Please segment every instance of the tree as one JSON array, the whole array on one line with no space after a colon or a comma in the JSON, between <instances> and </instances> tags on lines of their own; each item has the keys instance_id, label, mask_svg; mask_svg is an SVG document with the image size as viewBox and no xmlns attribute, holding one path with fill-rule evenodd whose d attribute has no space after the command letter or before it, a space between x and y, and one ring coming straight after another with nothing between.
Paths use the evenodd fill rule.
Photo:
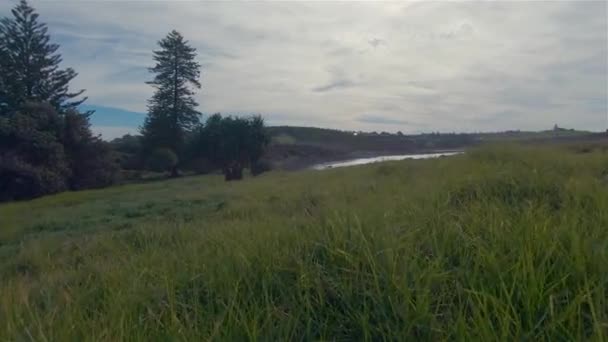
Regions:
<instances>
[{"instance_id":1,"label":"tree","mask_svg":"<svg viewBox=\"0 0 608 342\"><path fill-rule=\"evenodd\" d=\"M77 74L71 69L60 70L61 57L57 52L59 45L51 44L46 25L38 22L38 14L23 0L12 10L12 17L0 19L0 200L23 199L66 190L106 186L113 182L117 173L112 154L107 144L92 134L89 126L88 113L82 114L75 108L87 98L77 99L84 91L69 92L69 83Z\"/></svg>"},{"instance_id":2,"label":"tree","mask_svg":"<svg viewBox=\"0 0 608 342\"><path fill-rule=\"evenodd\" d=\"M0 113L14 112L27 102L48 102L60 113L67 109L75 108L87 99L85 98L77 99L85 90L70 92L68 84L78 75L72 68L60 69L61 57L57 52L59 45L51 43L46 24L38 22L38 14L29 6L25 0L21 0L19 4L12 10L13 17L7 17L0 20Z\"/></svg>"},{"instance_id":3,"label":"tree","mask_svg":"<svg viewBox=\"0 0 608 342\"><path fill-rule=\"evenodd\" d=\"M150 169L157 172L172 171L175 166L178 162L178 158L175 153L171 150L166 148L160 148L153 151L148 161Z\"/></svg>"},{"instance_id":4,"label":"tree","mask_svg":"<svg viewBox=\"0 0 608 342\"><path fill-rule=\"evenodd\" d=\"M60 138L68 158L71 174L69 181L69 186L71 190L77 190L91 188L98 188L108 186L112 184L116 181L118 174L118 166L116 162L115 157L108 143L101 140L98 136L94 136L90 129L90 124L87 117L70 108L63 116L63 128Z\"/></svg>"},{"instance_id":5,"label":"tree","mask_svg":"<svg viewBox=\"0 0 608 342\"><path fill-rule=\"evenodd\" d=\"M127 134L120 138L116 138L110 142L111 148L115 153L120 166L124 170L137 170L143 168L142 149L142 137L138 135L133 135Z\"/></svg>"},{"instance_id":6,"label":"tree","mask_svg":"<svg viewBox=\"0 0 608 342\"><path fill-rule=\"evenodd\" d=\"M247 144L248 148L249 165L253 174L256 175L269 169L269 165L261 165L260 160L264 153L266 148L270 142L270 138L266 131L264 120L261 116L257 115L250 118L248 124Z\"/></svg>"},{"instance_id":7,"label":"tree","mask_svg":"<svg viewBox=\"0 0 608 342\"><path fill-rule=\"evenodd\" d=\"M193 130L199 122L200 113L196 109L198 103L193 99L194 92L192 88L200 88L199 78L200 74L200 64L195 61L196 49L192 48L179 32L174 30L158 43L161 49L153 52L156 65L148 70L155 74L154 80L147 83L153 86L156 90L148 105L148 114L141 131L144 138L144 147L146 154L160 148L167 148L179 155L183 152L182 150L187 133ZM172 176L177 176L177 164L172 171Z\"/></svg>"},{"instance_id":8,"label":"tree","mask_svg":"<svg viewBox=\"0 0 608 342\"><path fill-rule=\"evenodd\" d=\"M255 175L263 169L262 165L257 165L265 150L270 140L265 128L263 119L259 116L254 116L247 118L229 116L223 117L219 114L214 114L208 118L204 126L202 126L196 134L192 144L193 156L203 156L214 163L217 167L221 169L227 181L242 179L243 168L250 167Z\"/></svg>"},{"instance_id":9,"label":"tree","mask_svg":"<svg viewBox=\"0 0 608 342\"><path fill-rule=\"evenodd\" d=\"M59 114L49 104L25 104L19 112L10 113L0 118L0 200L17 200L31 198L68 189L71 172L67 155L57 133L62 130L62 120Z\"/></svg>"},{"instance_id":10,"label":"tree","mask_svg":"<svg viewBox=\"0 0 608 342\"><path fill-rule=\"evenodd\" d=\"M76 190L106 186L115 182L118 171L107 143L92 135L88 126L88 120L78 112L69 111L61 115L49 103L25 103L19 111L0 117L0 201L26 199L67 190Z\"/></svg>"}]
</instances>

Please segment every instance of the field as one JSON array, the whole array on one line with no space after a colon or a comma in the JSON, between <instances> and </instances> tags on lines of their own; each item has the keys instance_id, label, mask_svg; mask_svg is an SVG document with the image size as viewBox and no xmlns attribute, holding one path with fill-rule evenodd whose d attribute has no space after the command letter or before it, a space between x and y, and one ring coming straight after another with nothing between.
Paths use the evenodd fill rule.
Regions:
<instances>
[{"instance_id":1,"label":"field","mask_svg":"<svg viewBox=\"0 0 608 342\"><path fill-rule=\"evenodd\" d=\"M513 146L478 147L463 155L432 160L401 161L323 171L272 172L240 182L224 183L220 176L201 176L58 195L0 206L0 340L52 341L75 340L240 340L282 341L299 340L550 340L608 340L608 151L601 148Z\"/></svg>"}]
</instances>

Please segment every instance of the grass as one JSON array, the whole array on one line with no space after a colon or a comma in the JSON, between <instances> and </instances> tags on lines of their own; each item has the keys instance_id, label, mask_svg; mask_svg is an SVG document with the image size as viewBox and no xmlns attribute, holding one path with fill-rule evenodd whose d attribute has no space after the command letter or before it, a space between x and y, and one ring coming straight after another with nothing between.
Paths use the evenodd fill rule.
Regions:
<instances>
[{"instance_id":1,"label":"grass","mask_svg":"<svg viewBox=\"0 0 608 342\"><path fill-rule=\"evenodd\" d=\"M274 172L236 183L225 183L217 176L195 177L59 195L0 206L0 340L277 340L533 340L582 340L599 341L608 340L608 153L598 149L579 154L570 149L506 146L480 148L460 156L430 160L412 160L330 170L289 173Z\"/></svg>"}]
</instances>

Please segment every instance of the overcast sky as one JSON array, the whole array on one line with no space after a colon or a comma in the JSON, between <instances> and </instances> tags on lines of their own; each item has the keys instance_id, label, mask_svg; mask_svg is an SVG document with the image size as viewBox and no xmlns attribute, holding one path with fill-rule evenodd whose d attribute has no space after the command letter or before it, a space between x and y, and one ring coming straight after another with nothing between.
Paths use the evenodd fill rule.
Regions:
<instances>
[{"instance_id":1,"label":"overcast sky","mask_svg":"<svg viewBox=\"0 0 608 342\"><path fill-rule=\"evenodd\" d=\"M203 113L262 113L270 124L304 125L354 130L420 132L427 131L488 131L514 129L545 130L555 125L602 131L608 127L608 55L607 2L601 1L383 2L346 3L310 2L181 2L31 1L49 27L53 40L60 44L65 66L72 66L79 74L73 88L86 88L90 104L144 112L153 88L143 83L151 78L146 69L152 64L151 51L156 48L157 41L173 29L180 31L198 51L198 59L202 66L202 89L197 96ZM15 2L0 1L0 13L6 15Z\"/></svg>"}]
</instances>

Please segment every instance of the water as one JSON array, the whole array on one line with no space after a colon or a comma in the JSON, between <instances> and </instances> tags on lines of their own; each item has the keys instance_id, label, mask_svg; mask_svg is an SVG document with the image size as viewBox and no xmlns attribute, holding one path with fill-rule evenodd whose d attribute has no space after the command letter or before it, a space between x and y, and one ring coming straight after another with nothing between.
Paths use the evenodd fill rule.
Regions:
<instances>
[{"instance_id":1,"label":"water","mask_svg":"<svg viewBox=\"0 0 608 342\"><path fill-rule=\"evenodd\" d=\"M459 154L463 152L443 152L441 153L415 154L403 155L395 155L381 156L369 158L361 158L343 161L335 162L328 162L320 164L314 165L312 168L316 170L323 170L331 168L352 166L387 161L401 160L408 159L424 159L435 158L443 156L449 156Z\"/></svg>"}]
</instances>

